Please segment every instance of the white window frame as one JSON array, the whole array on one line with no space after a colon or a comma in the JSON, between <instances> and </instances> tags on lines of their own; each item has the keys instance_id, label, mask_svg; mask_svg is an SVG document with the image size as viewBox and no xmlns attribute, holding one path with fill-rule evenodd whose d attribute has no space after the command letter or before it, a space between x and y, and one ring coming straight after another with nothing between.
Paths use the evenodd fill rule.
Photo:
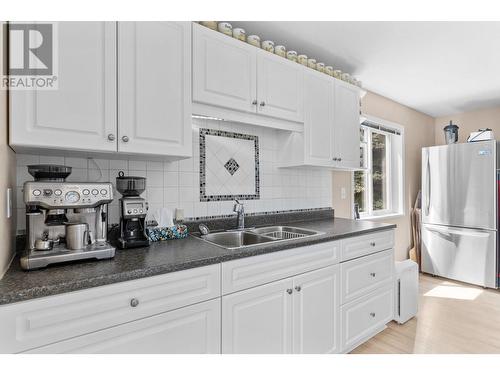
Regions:
<instances>
[{"instance_id":1,"label":"white window frame","mask_svg":"<svg viewBox=\"0 0 500 375\"><path fill-rule=\"evenodd\" d=\"M383 127L400 132L399 145L395 141L394 134L382 130L374 129L368 127L367 139L366 166L367 173L365 179L365 184L366 188L365 192L366 212L360 212L360 219L369 219L404 215L406 211L405 202L405 154L404 127L395 123L369 115L363 114L364 118ZM387 182L386 197L387 207L382 210L372 210L373 204L372 184L369 183L369 176L372 172L371 152L368 152L371 147L371 136L372 132L388 135L387 140L386 153L386 157L389 162L389 167L387 170ZM354 203L354 173L352 173L352 200Z\"/></svg>"}]
</instances>

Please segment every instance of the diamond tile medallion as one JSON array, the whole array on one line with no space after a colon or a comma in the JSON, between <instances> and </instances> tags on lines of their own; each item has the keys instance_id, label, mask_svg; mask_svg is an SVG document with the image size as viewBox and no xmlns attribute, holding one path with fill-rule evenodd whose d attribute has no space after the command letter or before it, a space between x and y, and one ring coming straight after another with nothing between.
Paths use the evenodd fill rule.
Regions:
<instances>
[{"instance_id":1,"label":"diamond tile medallion","mask_svg":"<svg viewBox=\"0 0 500 375\"><path fill-rule=\"evenodd\" d=\"M221 201L238 199L242 200L259 199L260 194L259 171L259 145L257 136L210 129L200 129L200 201Z\"/></svg>"}]
</instances>

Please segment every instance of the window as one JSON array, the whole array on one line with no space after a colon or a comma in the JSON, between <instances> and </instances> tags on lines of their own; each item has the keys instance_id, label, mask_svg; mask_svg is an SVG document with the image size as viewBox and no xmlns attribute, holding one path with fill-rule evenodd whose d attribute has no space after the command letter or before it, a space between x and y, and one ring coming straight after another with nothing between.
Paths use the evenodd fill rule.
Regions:
<instances>
[{"instance_id":1,"label":"window","mask_svg":"<svg viewBox=\"0 0 500 375\"><path fill-rule=\"evenodd\" d=\"M401 126L378 119L369 118L362 123L360 131L360 166L364 170L354 171L354 203L358 205L360 216L365 217L370 217L403 213L403 130Z\"/></svg>"}]
</instances>

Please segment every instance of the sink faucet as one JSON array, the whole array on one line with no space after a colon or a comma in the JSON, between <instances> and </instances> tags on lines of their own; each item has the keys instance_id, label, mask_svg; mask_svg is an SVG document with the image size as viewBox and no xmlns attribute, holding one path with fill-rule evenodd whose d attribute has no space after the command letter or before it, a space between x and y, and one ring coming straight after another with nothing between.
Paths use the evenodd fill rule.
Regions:
<instances>
[{"instance_id":1,"label":"sink faucet","mask_svg":"<svg viewBox=\"0 0 500 375\"><path fill-rule=\"evenodd\" d=\"M233 212L237 213L237 229L244 229L245 225L244 224L244 205L237 200L235 200L236 204L235 202L233 209Z\"/></svg>"}]
</instances>

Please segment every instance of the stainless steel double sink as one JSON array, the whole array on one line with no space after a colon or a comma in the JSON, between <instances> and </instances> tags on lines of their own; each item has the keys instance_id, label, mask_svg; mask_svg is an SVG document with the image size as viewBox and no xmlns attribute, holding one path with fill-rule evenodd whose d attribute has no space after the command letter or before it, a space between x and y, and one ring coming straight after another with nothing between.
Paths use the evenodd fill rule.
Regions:
<instances>
[{"instance_id":1,"label":"stainless steel double sink","mask_svg":"<svg viewBox=\"0 0 500 375\"><path fill-rule=\"evenodd\" d=\"M324 233L313 230L288 226L271 226L266 227L238 230L233 230L211 233L204 235L197 233L192 235L194 236L208 242L226 249L236 249L273 242L282 241L290 241L296 239L323 234Z\"/></svg>"}]
</instances>

